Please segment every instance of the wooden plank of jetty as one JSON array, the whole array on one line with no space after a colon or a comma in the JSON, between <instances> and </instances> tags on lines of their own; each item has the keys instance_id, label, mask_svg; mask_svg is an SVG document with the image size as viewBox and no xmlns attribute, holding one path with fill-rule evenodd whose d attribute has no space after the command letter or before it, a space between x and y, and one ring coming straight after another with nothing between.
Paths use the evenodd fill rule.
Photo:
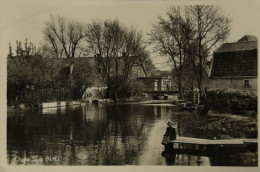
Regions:
<instances>
[{"instance_id":1,"label":"wooden plank of jetty","mask_svg":"<svg viewBox=\"0 0 260 172\"><path fill-rule=\"evenodd\" d=\"M250 144L254 143L254 144L258 143L258 140L256 139L225 139L217 140L203 139L199 138L185 137L177 137L176 140L171 140L170 142L174 143L187 144L205 145L235 145Z\"/></svg>"},{"instance_id":2,"label":"wooden plank of jetty","mask_svg":"<svg viewBox=\"0 0 260 172\"><path fill-rule=\"evenodd\" d=\"M243 139L230 139L226 140L210 140L208 143L208 145L239 145L244 144L244 143Z\"/></svg>"},{"instance_id":3,"label":"wooden plank of jetty","mask_svg":"<svg viewBox=\"0 0 260 172\"><path fill-rule=\"evenodd\" d=\"M189 137L177 137L176 140L172 140L171 142L176 143L181 143L192 144L196 144L207 145L210 140L208 139L193 138Z\"/></svg>"},{"instance_id":4,"label":"wooden plank of jetty","mask_svg":"<svg viewBox=\"0 0 260 172\"><path fill-rule=\"evenodd\" d=\"M244 139L244 143L247 144L253 143L257 144L258 143L258 139Z\"/></svg>"}]
</instances>

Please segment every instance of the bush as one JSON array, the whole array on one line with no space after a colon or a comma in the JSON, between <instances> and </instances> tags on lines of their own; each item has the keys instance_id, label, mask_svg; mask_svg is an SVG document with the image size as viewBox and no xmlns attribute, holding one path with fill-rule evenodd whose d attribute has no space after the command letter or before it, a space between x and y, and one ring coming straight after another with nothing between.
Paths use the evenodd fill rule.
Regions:
<instances>
[{"instance_id":1,"label":"bush","mask_svg":"<svg viewBox=\"0 0 260 172\"><path fill-rule=\"evenodd\" d=\"M207 91L207 95L203 111L204 114L208 112L210 109L216 112L221 113L228 113L241 115L245 116L249 116L256 117L257 113L257 95L255 92L243 90L227 89L210 89L208 90Z\"/></svg>"}]
</instances>

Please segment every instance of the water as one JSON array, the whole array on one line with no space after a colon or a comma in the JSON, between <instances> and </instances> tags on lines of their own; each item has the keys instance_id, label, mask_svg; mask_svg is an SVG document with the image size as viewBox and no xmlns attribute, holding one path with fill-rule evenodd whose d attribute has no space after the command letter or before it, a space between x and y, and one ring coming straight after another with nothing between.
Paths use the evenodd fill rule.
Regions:
<instances>
[{"instance_id":1,"label":"water","mask_svg":"<svg viewBox=\"0 0 260 172\"><path fill-rule=\"evenodd\" d=\"M174 121L181 135L188 136L194 136L195 129L198 124L198 116L196 112L184 112L171 105L149 105L127 104L117 105L101 104L97 105L93 104L87 104L81 106L40 111L13 112L8 114L7 125L7 159L9 164L38 165L174 165L195 166L199 165L206 166L212 164L212 158L205 156L196 156L184 154L176 154L168 156L162 156L163 147L161 141L166 128L166 123L169 119ZM217 159L218 164L213 165L221 165L222 162Z\"/></svg>"}]
</instances>

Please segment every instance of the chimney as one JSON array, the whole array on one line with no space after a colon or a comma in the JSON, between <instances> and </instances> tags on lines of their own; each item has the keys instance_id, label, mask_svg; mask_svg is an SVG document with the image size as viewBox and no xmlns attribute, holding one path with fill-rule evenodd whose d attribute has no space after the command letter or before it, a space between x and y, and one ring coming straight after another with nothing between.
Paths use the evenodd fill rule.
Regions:
<instances>
[{"instance_id":1,"label":"chimney","mask_svg":"<svg viewBox=\"0 0 260 172\"><path fill-rule=\"evenodd\" d=\"M9 55L11 58L12 54L12 48L10 42L9 44Z\"/></svg>"}]
</instances>

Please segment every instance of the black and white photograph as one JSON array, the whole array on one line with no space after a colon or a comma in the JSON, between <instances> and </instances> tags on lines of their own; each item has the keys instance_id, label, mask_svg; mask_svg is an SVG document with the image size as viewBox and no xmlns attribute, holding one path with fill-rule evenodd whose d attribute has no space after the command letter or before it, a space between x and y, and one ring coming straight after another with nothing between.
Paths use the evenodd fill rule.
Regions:
<instances>
[{"instance_id":1,"label":"black and white photograph","mask_svg":"<svg viewBox=\"0 0 260 172\"><path fill-rule=\"evenodd\" d=\"M178 167L244 167L258 167L258 41L260 30L260 0L239 1L231 0L229 1L169 0L85 0L22 0L0 0L1 96L1 169L8 171L8 168L29 167L81 167L114 166L119 167L132 166L146 166L167 167L167 171ZM258 168L249 168L256 172Z\"/></svg>"}]
</instances>

